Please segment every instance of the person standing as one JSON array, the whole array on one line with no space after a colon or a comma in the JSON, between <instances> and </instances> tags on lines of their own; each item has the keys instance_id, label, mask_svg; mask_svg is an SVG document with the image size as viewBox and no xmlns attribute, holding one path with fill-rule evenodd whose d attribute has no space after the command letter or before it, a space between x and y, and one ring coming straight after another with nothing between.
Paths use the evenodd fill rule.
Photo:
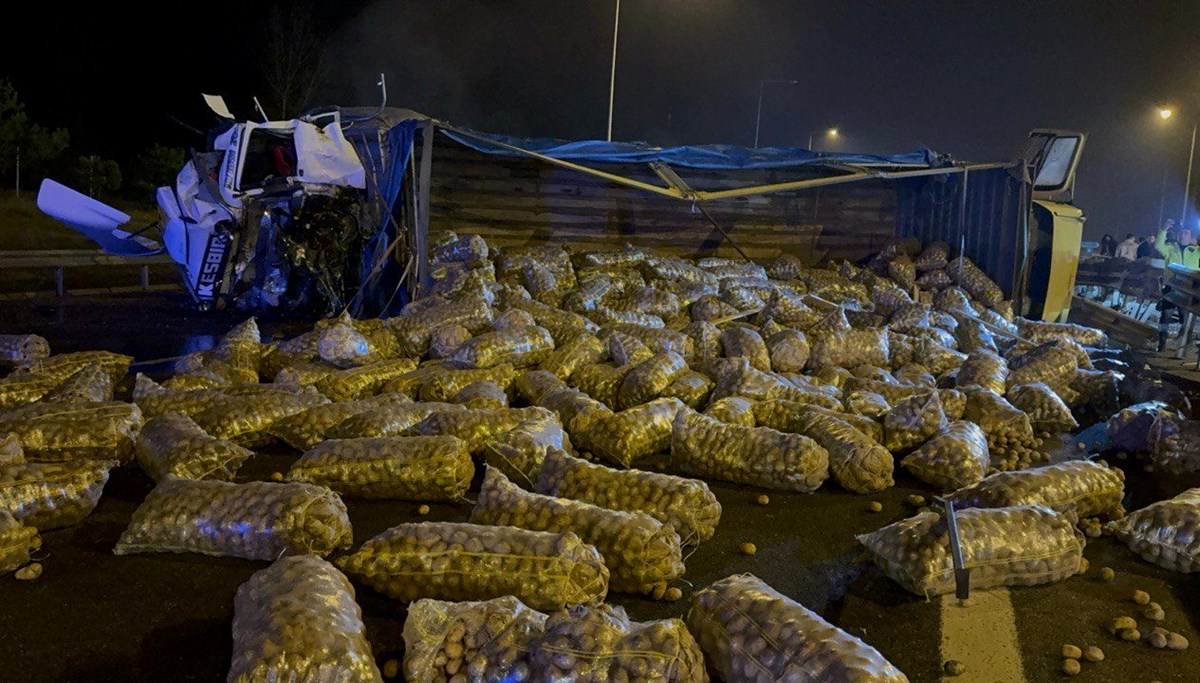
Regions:
<instances>
[{"instance_id":1,"label":"person standing","mask_svg":"<svg viewBox=\"0 0 1200 683\"><path fill-rule=\"evenodd\" d=\"M1139 246L1138 241L1133 233L1127 233L1125 240L1118 244L1115 252L1115 256L1126 260L1133 261L1138 258L1137 254Z\"/></svg>"},{"instance_id":2,"label":"person standing","mask_svg":"<svg viewBox=\"0 0 1200 683\"><path fill-rule=\"evenodd\" d=\"M1111 234L1105 234L1101 239L1099 248L1100 256L1109 257L1114 256L1116 243Z\"/></svg>"},{"instance_id":3,"label":"person standing","mask_svg":"<svg viewBox=\"0 0 1200 683\"><path fill-rule=\"evenodd\" d=\"M1156 235L1152 234L1140 241L1137 250L1137 258L1151 258L1156 253L1155 246Z\"/></svg>"}]
</instances>

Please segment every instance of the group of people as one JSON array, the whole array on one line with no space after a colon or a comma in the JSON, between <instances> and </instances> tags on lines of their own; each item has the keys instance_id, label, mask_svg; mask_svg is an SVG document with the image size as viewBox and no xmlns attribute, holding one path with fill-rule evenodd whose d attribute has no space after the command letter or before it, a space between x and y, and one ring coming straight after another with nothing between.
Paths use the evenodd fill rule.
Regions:
<instances>
[{"instance_id":1,"label":"group of people","mask_svg":"<svg viewBox=\"0 0 1200 683\"><path fill-rule=\"evenodd\" d=\"M1162 258L1167 264L1176 263L1192 269L1200 269L1200 247L1189 229L1177 229L1174 219L1167 219L1157 234L1146 237L1139 237L1127 232L1126 239L1118 244L1111 234L1104 235L1100 242L1099 255L1120 258L1132 261L1147 257L1154 258Z\"/></svg>"}]
</instances>

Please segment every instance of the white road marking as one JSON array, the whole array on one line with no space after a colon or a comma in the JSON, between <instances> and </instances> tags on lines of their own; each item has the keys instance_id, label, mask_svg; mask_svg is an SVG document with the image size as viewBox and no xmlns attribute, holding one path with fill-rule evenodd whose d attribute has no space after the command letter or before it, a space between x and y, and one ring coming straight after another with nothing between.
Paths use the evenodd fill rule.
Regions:
<instances>
[{"instance_id":1,"label":"white road marking","mask_svg":"<svg viewBox=\"0 0 1200 683\"><path fill-rule=\"evenodd\" d=\"M1003 588L983 591L971 591L971 606L963 608L952 594L940 598L941 641L940 646L942 661L957 660L963 663L966 669L963 675L956 677L943 676L943 683L1027 683L1019 650L1014 613L1009 591Z\"/></svg>"}]
</instances>

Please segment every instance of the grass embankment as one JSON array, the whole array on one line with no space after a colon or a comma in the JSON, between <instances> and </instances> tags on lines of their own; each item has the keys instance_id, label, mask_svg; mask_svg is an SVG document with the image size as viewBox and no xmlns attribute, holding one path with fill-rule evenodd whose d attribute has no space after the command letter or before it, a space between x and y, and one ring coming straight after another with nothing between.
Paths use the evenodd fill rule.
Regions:
<instances>
[{"instance_id":1,"label":"grass embankment","mask_svg":"<svg viewBox=\"0 0 1200 683\"><path fill-rule=\"evenodd\" d=\"M0 251L55 250L100 250L95 243L39 211L36 205L36 194L23 191L19 197L10 191L0 194ZM139 284L139 269L135 267L116 267L84 268L67 268L64 273L64 282L67 290L105 287L135 286ZM39 291L53 291L54 279L52 269L12 269L0 271L0 293ZM157 209L151 205L118 201L105 202L132 216L130 225L135 231L158 219ZM151 269L151 282L156 284L176 282L175 269L169 266L156 266Z\"/></svg>"}]
</instances>

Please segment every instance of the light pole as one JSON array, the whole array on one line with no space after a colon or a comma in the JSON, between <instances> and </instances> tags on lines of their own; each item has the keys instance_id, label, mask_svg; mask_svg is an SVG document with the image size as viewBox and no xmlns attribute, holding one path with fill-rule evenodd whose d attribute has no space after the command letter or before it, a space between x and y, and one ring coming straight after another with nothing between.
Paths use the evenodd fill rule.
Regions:
<instances>
[{"instance_id":1,"label":"light pole","mask_svg":"<svg viewBox=\"0 0 1200 683\"><path fill-rule=\"evenodd\" d=\"M799 80L783 79L761 79L758 100L754 141L754 149L759 147L762 108L765 86L768 84L788 84L795 85L799 83Z\"/></svg>"},{"instance_id":2,"label":"light pole","mask_svg":"<svg viewBox=\"0 0 1200 683\"><path fill-rule=\"evenodd\" d=\"M1188 204L1190 196L1190 185L1192 172L1194 164L1194 159L1196 144L1197 130L1200 125L1200 121L1195 121L1193 124L1188 161L1188 168L1185 181L1185 192L1181 212L1180 229L1186 228L1186 221L1188 210ZM1161 119L1166 120L1173 118L1175 112L1171 108L1163 107L1158 112ZM1160 217L1162 212L1161 204L1166 201L1160 196Z\"/></svg>"},{"instance_id":3,"label":"light pole","mask_svg":"<svg viewBox=\"0 0 1200 683\"><path fill-rule=\"evenodd\" d=\"M831 127L825 131L825 136L829 138L836 139L839 135L839 131L837 127ZM812 152L814 135L818 131L810 131L808 138L807 149Z\"/></svg>"},{"instance_id":4,"label":"light pole","mask_svg":"<svg viewBox=\"0 0 1200 683\"><path fill-rule=\"evenodd\" d=\"M620 16L620 0L616 0L613 37L610 84L610 92L608 113L607 134L606 140L612 142L613 117L615 93L615 80L617 61L618 36Z\"/></svg>"}]
</instances>

